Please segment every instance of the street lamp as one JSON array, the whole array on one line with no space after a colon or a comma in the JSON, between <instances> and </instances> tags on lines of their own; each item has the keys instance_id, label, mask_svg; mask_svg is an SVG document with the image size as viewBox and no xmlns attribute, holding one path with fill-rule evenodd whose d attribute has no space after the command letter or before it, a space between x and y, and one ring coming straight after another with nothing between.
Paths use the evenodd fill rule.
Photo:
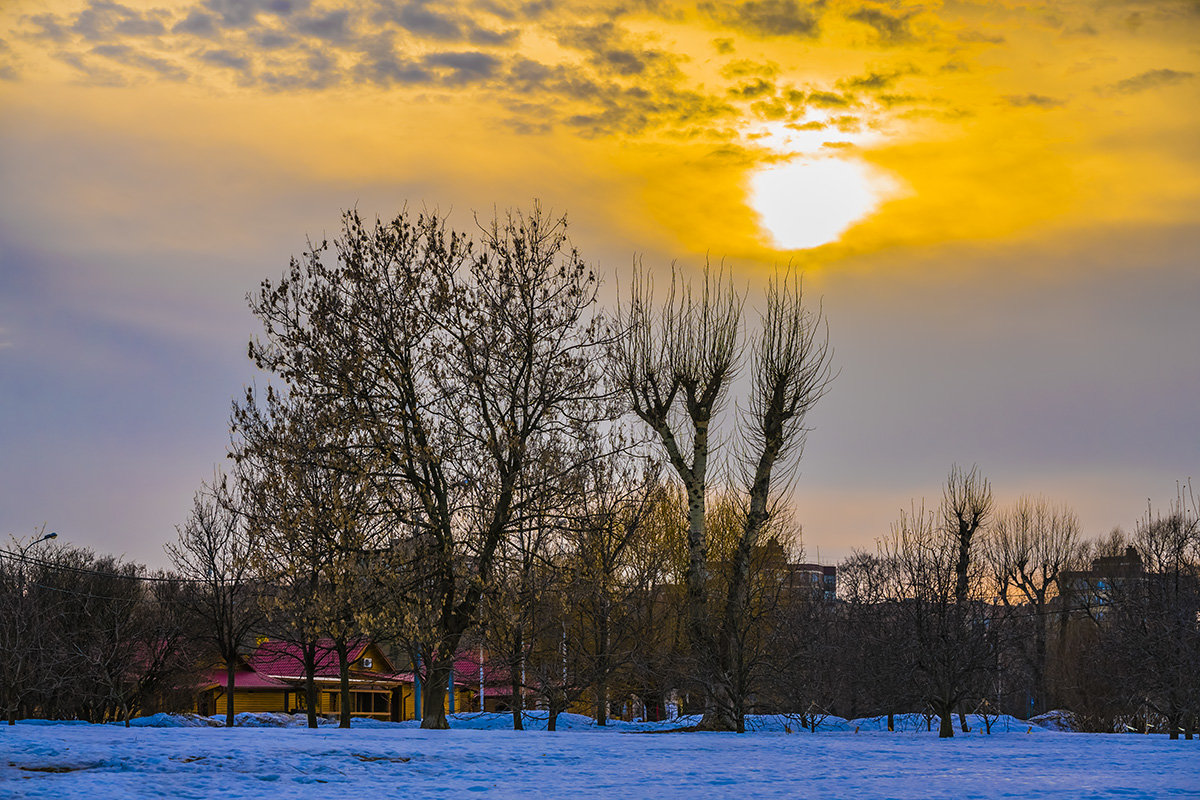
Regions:
<instances>
[{"instance_id":1,"label":"street lamp","mask_svg":"<svg viewBox=\"0 0 1200 800\"><path fill-rule=\"evenodd\" d=\"M58 534L55 532L51 532L23 546L17 545L20 547L21 557L23 560L29 549L45 541L57 538Z\"/></svg>"}]
</instances>

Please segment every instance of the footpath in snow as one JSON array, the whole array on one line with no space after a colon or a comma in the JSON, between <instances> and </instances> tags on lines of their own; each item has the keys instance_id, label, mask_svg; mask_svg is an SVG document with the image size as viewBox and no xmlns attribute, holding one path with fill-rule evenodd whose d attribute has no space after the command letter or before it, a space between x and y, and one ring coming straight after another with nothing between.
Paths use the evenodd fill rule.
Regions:
<instances>
[{"instance_id":1,"label":"footpath in snow","mask_svg":"<svg viewBox=\"0 0 1200 800\"><path fill-rule=\"evenodd\" d=\"M0 727L0 798L43 798L320 798L367 792L409 798L489 796L499 798L764 798L768 797L1033 798L1200 797L1200 744L1159 735L1055 733L1012 719L993 724L994 735L971 734L940 741L919 716L897 717L898 732L878 729L885 720L827 720L817 734L795 728L795 721L783 715L748 719L749 734L670 733L652 735L670 724L614 722L606 731L577 715L561 715L558 732L511 730L511 716L499 714L461 714L451 718L452 731L423 731L410 724L356 720L350 731L327 725L312 731L285 715L242 715L237 728L227 729L206 718L158 716L136 720L134 726L28 722ZM526 721L529 728L545 728L545 714L532 713Z\"/></svg>"}]
</instances>

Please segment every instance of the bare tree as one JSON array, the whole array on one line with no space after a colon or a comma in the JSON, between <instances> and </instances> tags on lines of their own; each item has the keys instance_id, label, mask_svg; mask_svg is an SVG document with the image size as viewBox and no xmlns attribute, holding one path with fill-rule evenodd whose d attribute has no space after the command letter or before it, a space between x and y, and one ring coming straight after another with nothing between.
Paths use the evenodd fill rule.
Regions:
<instances>
[{"instance_id":1,"label":"bare tree","mask_svg":"<svg viewBox=\"0 0 1200 800\"><path fill-rule=\"evenodd\" d=\"M648 520L661 489L656 465L631 455L619 442L606 447L599 441L593 443L594 458L588 458L577 472L565 529L569 578L566 592L570 609L568 647L578 664L575 675L577 688L593 688L597 725L607 725L612 682L617 673L628 666L641 638L654 639L652 632L639 629L635 621L635 609L645 585L641 572L658 567L647 551Z\"/></svg>"},{"instance_id":2,"label":"bare tree","mask_svg":"<svg viewBox=\"0 0 1200 800\"><path fill-rule=\"evenodd\" d=\"M759 336L752 349L751 390L745 428L747 441L742 450L747 496L744 522L732 558L718 644L722 674L730 676L742 659L739 629L750 612L751 564L755 549L762 543L772 512L770 504L778 490L780 468L786 484L787 470L797 465L807 436L806 415L828 390L833 377L827 327L821 310L805 307L801 278L790 273L771 279ZM722 702L724 692L718 687L716 728L743 730L742 715L738 710L744 703L745 688L741 688L728 706ZM743 682L735 679L729 682L736 687Z\"/></svg>"},{"instance_id":3,"label":"bare tree","mask_svg":"<svg viewBox=\"0 0 1200 800\"><path fill-rule=\"evenodd\" d=\"M15 725L22 705L39 690L38 676L50 669L53 662L51 637L58 606L65 598L46 591L40 584L37 574L40 561L28 558L29 549L49 539L43 525L26 544L11 538L6 550L0 556L0 693L9 725Z\"/></svg>"},{"instance_id":4,"label":"bare tree","mask_svg":"<svg viewBox=\"0 0 1200 800\"><path fill-rule=\"evenodd\" d=\"M1060 580L1065 572L1081 568L1084 554L1077 517L1070 509L1052 504L1042 497L1024 497L1001 513L982 539L982 550L1001 602L1011 615L1026 612L1032 631L1032 645L1028 657L1032 678L1035 709L1039 713L1048 710L1047 669L1048 632L1052 602L1058 593Z\"/></svg>"},{"instance_id":5,"label":"bare tree","mask_svg":"<svg viewBox=\"0 0 1200 800\"><path fill-rule=\"evenodd\" d=\"M978 548L973 549L974 537L987 521L991 513L993 501L989 482L980 475L976 465L967 473L954 464L943 491L943 499L940 507L943 529L951 536L957 547L954 599L958 607L965 607L968 597L973 557Z\"/></svg>"},{"instance_id":6,"label":"bare tree","mask_svg":"<svg viewBox=\"0 0 1200 800\"><path fill-rule=\"evenodd\" d=\"M844 711L837 712L849 718L858 718L864 711L873 715L887 715L887 731L895 730L895 712L907 710L914 698L913 671L910 667L915 661L912 642L899 609L901 593L896 590L896 562L877 553L857 551L838 566L837 578L842 648L839 665L830 666L831 670L841 670L845 684Z\"/></svg>"},{"instance_id":7,"label":"bare tree","mask_svg":"<svg viewBox=\"0 0 1200 800\"><path fill-rule=\"evenodd\" d=\"M251 347L256 362L287 381L293 392L336 400L349 414L361 445L357 454L373 463L368 470L395 535L421 539L403 550L417 560L409 565L435 614L421 661L427 671L422 727L445 728L445 693L461 638L475 623L484 587L493 576L500 544L511 535L520 497L529 497L529 466L548 436L566 432L596 412L598 314L594 308L596 277L566 239L565 220L550 218L537 207L528 215L512 214L483 229L478 247L431 214L367 226L354 212L346 214L341 238L335 243L336 265L325 264L326 244L311 248L277 285L267 281L251 306L267 328L267 341Z\"/></svg>"},{"instance_id":8,"label":"bare tree","mask_svg":"<svg viewBox=\"0 0 1200 800\"><path fill-rule=\"evenodd\" d=\"M675 273L664 303L656 307L648 277L636 271L628 305L621 309L620 318L625 336L613 351L612 368L615 383L625 392L635 413L659 438L669 462L683 484L688 498L688 557L685 575L688 637L706 700L702 729L742 730L744 676L738 674L750 586L750 563L770 514L776 468L803 449L805 415L828 388L832 376L827 334L821 312L805 308L800 276L790 274L774 279L768 290L760 335L753 345L750 400L744 416L740 460L744 467L745 493L741 531L726 563L718 610L714 611L705 516L714 420L741 361L739 338L743 301L725 276L706 267L699 290L694 290Z\"/></svg>"},{"instance_id":9,"label":"bare tree","mask_svg":"<svg viewBox=\"0 0 1200 800\"><path fill-rule=\"evenodd\" d=\"M166 550L177 573L194 585L189 598L203 637L223 661L226 669L226 726L233 727L235 679L239 659L262 615L256 594L257 583L252 568L256 545L238 513L240 501L235 487L231 487L225 475L217 473L211 483L203 485L194 497L190 515L178 532L178 541L166 544Z\"/></svg>"},{"instance_id":10,"label":"bare tree","mask_svg":"<svg viewBox=\"0 0 1200 800\"><path fill-rule=\"evenodd\" d=\"M895 571L893 603L913 641L912 662L920 678L921 694L940 719L939 737L953 737L952 714L973 694L980 694L984 678L996 663L997 646L996 631L999 622L983 591L981 561L975 557L974 535L986 521L991 505L990 485L974 468L967 474L955 466L950 472L939 513L926 512L923 506L902 513L890 536L880 543L881 554Z\"/></svg>"},{"instance_id":11,"label":"bare tree","mask_svg":"<svg viewBox=\"0 0 1200 800\"><path fill-rule=\"evenodd\" d=\"M364 635L363 625L380 593L383 576L394 568L393 553L384 545L372 483L362 474L363 460L354 456L359 445L344 409L336 401L319 404L302 395L284 396L270 389L261 403L251 388L242 404L233 409L234 451L249 530L255 545L250 554L256 569L275 591L271 598L273 630L301 650L306 677L306 701L310 727L316 725L314 672L318 656L330 651L337 656L340 677L339 710L341 727L349 727L351 710L349 656L355 642Z\"/></svg>"},{"instance_id":12,"label":"bare tree","mask_svg":"<svg viewBox=\"0 0 1200 800\"><path fill-rule=\"evenodd\" d=\"M1133 538L1138 569L1126 572L1122 579L1108 582L1110 607L1103 622L1106 644L1116 652L1125 695L1136 708L1160 719L1174 740L1183 730L1190 739L1200 720L1200 686L1196 683L1200 668L1200 524L1200 509L1189 485L1181 487L1167 513L1152 513L1149 508L1137 527Z\"/></svg>"},{"instance_id":13,"label":"bare tree","mask_svg":"<svg viewBox=\"0 0 1200 800\"><path fill-rule=\"evenodd\" d=\"M623 335L612 351L613 382L628 396L633 412L659 437L670 464L684 485L688 505L687 558L685 574L687 636L698 657L705 657L714 647L709 621L708 553L705 526L711 427L735 375L740 352L739 339L743 301L727 277L706 265L699 290L694 291L673 268L671 285L661 306L656 305L651 278L640 269L635 271L628 305L619 309L618 316ZM715 697L705 710L708 718L716 708Z\"/></svg>"}]
</instances>

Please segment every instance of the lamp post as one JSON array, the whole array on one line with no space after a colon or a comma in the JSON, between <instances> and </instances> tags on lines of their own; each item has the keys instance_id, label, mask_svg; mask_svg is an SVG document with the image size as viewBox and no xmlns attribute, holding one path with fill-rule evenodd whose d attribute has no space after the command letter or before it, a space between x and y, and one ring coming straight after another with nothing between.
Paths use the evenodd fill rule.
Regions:
<instances>
[{"instance_id":1,"label":"lamp post","mask_svg":"<svg viewBox=\"0 0 1200 800\"><path fill-rule=\"evenodd\" d=\"M57 538L58 534L55 532L51 532L33 541L21 548L21 555L23 559L28 550L40 543Z\"/></svg>"}]
</instances>

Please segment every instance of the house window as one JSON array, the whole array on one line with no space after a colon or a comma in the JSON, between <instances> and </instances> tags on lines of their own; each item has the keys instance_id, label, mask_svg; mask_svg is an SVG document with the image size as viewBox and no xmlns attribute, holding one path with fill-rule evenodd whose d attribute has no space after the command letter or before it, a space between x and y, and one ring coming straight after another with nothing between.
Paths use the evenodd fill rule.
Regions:
<instances>
[{"instance_id":1,"label":"house window","mask_svg":"<svg viewBox=\"0 0 1200 800\"><path fill-rule=\"evenodd\" d=\"M357 692L354 698L354 709L356 713L373 714L381 714L389 711L387 694L375 692Z\"/></svg>"}]
</instances>

